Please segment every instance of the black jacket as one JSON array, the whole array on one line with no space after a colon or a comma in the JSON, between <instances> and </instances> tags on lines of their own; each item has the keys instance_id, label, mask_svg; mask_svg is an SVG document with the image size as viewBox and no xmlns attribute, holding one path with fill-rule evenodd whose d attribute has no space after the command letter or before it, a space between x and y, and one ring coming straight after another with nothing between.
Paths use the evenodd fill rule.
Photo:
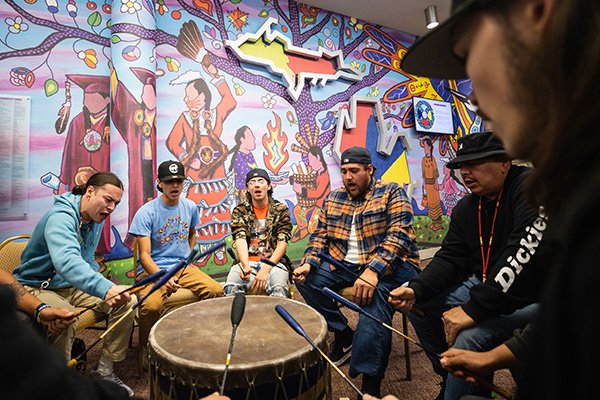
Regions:
<instances>
[{"instance_id":1,"label":"black jacket","mask_svg":"<svg viewBox=\"0 0 600 400\"><path fill-rule=\"evenodd\" d=\"M15 293L6 285L0 284L0 352L2 359L0 366L0 391L2 399L37 400L55 399L74 400L84 399L89 400L124 400L129 399L127 392L121 387L111 382L97 379L82 375L72 368L67 368L66 361L43 341L38 333L34 332L31 328L17 319Z\"/></svg>"},{"instance_id":2,"label":"black jacket","mask_svg":"<svg viewBox=\"0 0 600 400\"><path fill-rule=\"evenodd\" d=\"M537 301L543 278L540 263L534 262L546 225L546 218L538 214L530 205L524 195L524 183L531 170L521 166L512 166L506 178L496 220L486 282L471 289L471 299L463 305L464 311L478 323L494 316L511 313L517 309ZM469 194L462 199L453 210L450 226L441 248L430 263L419 276L410 282L409 286L415 291L417 302L424 302L436 294L461 282L473 274L482 279L483 262L479 238L478 217L478 204L480 196ZM496 200L484 199L482 205L482 221L483 241L486 251L496 204Z\"/></svg>"},{"instance_id":3,"label":"black jacket","mask_svg":"<svg viewBox=\"0 0 600 400\"><path fill-rule=\"evenodd\" d=\"M518 378L518 399L598 399L598 378L600 374L600 267L599 255L600 241L600 167L597 163L594 169L580 170L580 174L584 174L586 183L560 190L564 200L560 214L552 218L545 240L552 256L547 266L548 279L541 298L541 306L528 354L521 370L523 375Z\"/></svg>"}]
</instances>

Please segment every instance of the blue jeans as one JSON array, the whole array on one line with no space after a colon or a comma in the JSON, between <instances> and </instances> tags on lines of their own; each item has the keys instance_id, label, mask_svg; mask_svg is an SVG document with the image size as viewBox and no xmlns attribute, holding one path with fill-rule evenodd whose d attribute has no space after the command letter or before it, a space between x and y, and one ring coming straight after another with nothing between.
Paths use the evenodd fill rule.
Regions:
<instances>
[{"instance_id":1,"label":"blue jeans","mask_svg":"<svg viewBox=\"0 0 600 400\"><path fill-rule=\"evenodd\" d=\"M360 373L372 376L383 377L386 370L391 347L391 331L369 318L360 315L357 327L354 335L352 355L350 363L349 375L356 378ZM297 285L298 290L308 304L322 314L326 320L330 331L341 332L347 327L347 318L343 315L338 306L332 299L322 293L322 288L327 287L334 291L353 285L356 280L356 276L345 270L338 268L332 272L328 263L323 262L316 271L311 271L304 282ZM389 291L400 286L417 275L416 269L408 263L404 263L396 268L391 274L380 277L372 302L362 307L365 311L375 316L386 323L391 325L394 310L387 301ZM358 274L362 272L356 265L352 265L353 270Z\"/></svg>"},{"instance_id":2,"label":"blue jeans","mask_svg":"<svg viewBox=\"0 0 600 400\"><path fill-rule=\"evenodd\" d=\"M466 303L470 298L470 289L481 282L477 277L473 276L463 282L444 291L425 302L416 304L416 307L424 313L423 317L410 313L409 318L414 327L421 344L439 354L447 350L448 346L445 339L443 323L441 319L443 312ZM518 310L511 314L490 318L471 328L465 329L459 333L452 347L480 352L487 351L499 345L512 336L515 329L523 328L526 324L532 321L539 306L535 303ZM464 381L449 374L441 366L436 356L425 352L432 363L434 371L446 381L445 400L456 400L467 394L478 394L478 388Z\"/></svg>"},{"instance_id":3,"label":"blue jeans","mask_svg":"<svg viewBox=\"0 0 600 400\"><path fill-rule=\"evenodd\" d=\"M242 270L239 263L232 266L230 270L225 284L223 290L225 296L233 295L239 292L246 293L251 286L257 273L260 269L262 263L251 261L250 265L252 272L247 282L241 279L240 274ZM268 295L275 297L281 297L285 298L289 297L289 273L285 270L274 266L270 271L266 286L266 291ZM281 262L279 265L285 268Z\"/></svg>"}]
</instances>

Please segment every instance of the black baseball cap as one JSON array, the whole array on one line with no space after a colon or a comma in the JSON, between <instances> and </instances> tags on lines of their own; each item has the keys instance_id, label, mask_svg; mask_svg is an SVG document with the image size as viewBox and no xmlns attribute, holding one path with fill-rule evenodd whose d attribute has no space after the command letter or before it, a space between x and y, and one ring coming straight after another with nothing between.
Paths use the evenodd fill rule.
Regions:
<instances>
[{"instance_id":1,"label":"black baseball cap","mask_svg":"<svg viewBox=\"0 0 600 400\"><path fill-rule=\"evenodd\" d=\"M270 178L268 174L264 169L258 168L254 168L247 173L246 178L246 186L250 180L254 178L260 177L264 178L270 185L271 181Z\"/></svg>"},{"instance_id":2,"label":"black baseball cap","mask_svg":"<svg viewBox=\"0 0 600 400\"><path fill-rule=\"evenodd\" d=\"M485 131L483 132L475 133L464 136L458 139L458 148L456 157L446 164L447 168L452 169L458 169L463 162L479 160L495 156L506 156L506 152L501 141L497 138L489 131Z\"/></svg>"},{"instance_id":3,"label":"black baseball cap","mask_svg":"<svg viewBox=\"0 0 600 400\"><path fill-rule=\"evenodd\" d=\"M158 179L163 182L178 179L185 179L184 168L183 164L179 161L169 160L161 163L158 168Z\"/></svg>"},{"instance_id":4,"label":"black baseball cap","mask_svg":"<svg viewBox=\"0 0 600 400\"><path fill-rule=\"evenodd\" d=\"M484 0L452 0L450 17L439 25L439 26L416 41L408 50L401 62L401 69L406 72L414 75L438 79L463 79L467 78L463 62L456 57L452 50L453 42L453 33L456 26L467 16L479 6L485 2Z\"/></svg>"},{"instance_id":5,"label":"black baseball cap","mask_svg":"<svg viewBox=\"0 0 600 400\"><path fill-rule=\"evenodd\" d=\"M371 155L367 149L362 147L355 146L347 149L343 152L341 156L340 165L343 165L349 163L355 163L367 165L372 163Z\"/></svg>"}]
</instances>

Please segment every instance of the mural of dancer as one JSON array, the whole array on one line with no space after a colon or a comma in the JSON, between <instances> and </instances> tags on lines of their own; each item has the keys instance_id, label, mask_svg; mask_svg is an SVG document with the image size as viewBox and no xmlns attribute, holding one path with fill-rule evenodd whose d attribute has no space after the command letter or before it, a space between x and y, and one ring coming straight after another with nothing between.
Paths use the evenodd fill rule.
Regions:
<instances>
[{"instance_id":1,"label":"mural of dancer","mask_svg":"<svg viewBox=\"0 0 600 400\"><path fill-rule=\"evenodd\" d=\"M446 163L450 160L442 158L442 162L444 162L443 172L444 176L441 186L442 190L442 195L443 199L446 209L446 215L451 216L453 208L454 208L460 199L464 196L464 192L460 190L454 178L451 173L451 170L446 167Z\"/></svg>"},{"instance_id":2,"label":"mural of dancer","mask_svg":"<svg viewBox=\"0 0 600 400\"><path fill-rule=\"evenodd\" d=\"M57 194L69 191L75 186L85 184L90 176L99 171L108 171L110 167L110 122L108 117L110 101L110 80L109 76L77 75L66 75L67 81L65 88L66 101L59 112L59 119L54 126L58 134L62 134L70 114L71 94L70 88L72 83L83 89L83 110L74 117L68 128L62 156L60 178L61 184L55 192ZM110 222L108 218L103 229L101 238L97 249L97 253L106 253L110 251Z\"/></svg>"},{"instance_id":3,"label":"mural of dancer","mask_svg":"<svg viewBox=\"0 0 600 400\"><path fill-rule=\"evenodd\" d=\"M291 241L296 242L302 239L315 230L316 226L318 208L322 208L325 197L330 193L330 178L322 150L317 144L319 135L317 127L312 135L310 129L305 129L309 141L296 134L296 138L302 146L292 145L292 151L301 152L306 158L306 171L293 165L292 169L294 174L290 180L297 197L298 202L292 211L296 220L297 228L293 235Z\"/></svg>"},{"instance_id":4,"label":"mural of dancer","mask_svg":"<svg viewBox=\"0 0 600 400\"><path fill-rule=\"evenodd\" d=\"M235 192L238 203L242 202L245 196L246 188L245 178L248 172L253 168L257 168L257 164L253 154L251 152L256 149L256 139L254 134L248 126L244 125L237 130L234 137L235 145L229 152L229 154L233 154L230 166L228 170L228 174L233 172L233 179L235 187Z\"/></svg>"},{"instance_id":5,"label":"mural of dancer","mask_svg":"<svg viewBox=\"0 0 600 400\"><path fill-rule=\"evenodd\" d=\"M121 81L118 81L114 97L114 104L112 114L112 118L114 125L127 145L128 159L128 174L129 220L130 224L136 211L146 202L154 198L154 186L156 178L156 129L155 125L156 111L156 78L155 73L145 68L135 67L129 67L135 77L143 84L140 102L136 99Z\"/></svg>"},{"instance_id":6,"label":"mural of dancer","mask_svg":"<svg viewBox=\"0 0 600 400\"><path fill-rule=\"evenodd\" d=\"M224 121L235 108L237 104L226 81L218 72L205 49L196 24L188 20L181 28L177 48L185 56L200 62L204 70L211 78L210 83L216 87L221 99L216 108L211 109L212 95L207 83L199 71L188 71L169 83L173 85L186 84L184 101L188 109L179 116L167 138L166 145L169 151L182 162L185 167L187 179L190 184L186 196L198 205L200 216L200 223L197 227L197 241L203 249L220 240L230 232L231 215L230 210L230 191L224 164L228 154L228 149L220 139ZM221 250L215 253L214 262L218 265L223 265L228 261L225 252ZM205 265L208 259L199 260L198 265Z\"/></svg>"},{"instance_id":7,"label":"mural of dancer","mask_svg":"<svg viewBox=\"0 0 600 400\"><path fill-rule=\"evenodd\" d=\"M423 205L427 205L428 215L432 221L430 224L430 228L435 231L443 227L442 217L442 210L440 196L439 192L440 186L438 183L439 174L436 160L433 156L433 145L431 139L428 137L421 138L421 141L426 155L422 159L423 194Z\"/></svg>"}]
</instances>

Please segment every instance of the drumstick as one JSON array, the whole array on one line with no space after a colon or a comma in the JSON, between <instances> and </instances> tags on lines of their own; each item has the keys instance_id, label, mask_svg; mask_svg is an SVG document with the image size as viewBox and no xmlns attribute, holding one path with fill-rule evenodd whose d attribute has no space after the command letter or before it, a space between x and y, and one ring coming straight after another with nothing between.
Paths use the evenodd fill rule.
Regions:
<instances>
[{"instance_id":1,"label":"drumstick","mask_svg":"<svg viewBox=\"0 0 600 400\"><path fill-rule=\"evenodd\" d=\"M70 360L67 365L69 367L75 367L80 359L86 354L95 346L109 333L121 322L130 314L136 309L132 307L124 314L113 324L104 331L96 341L95 341L81 353L77 357Z\"/></svg>"},{"instance_id":2,"label":"drumstick","mask_svg":"<svg viewBox=\"0 0 600 400\"><path fill-rule=\"evenodd\" d=\"M156 290L165 284L179 271L200 258L210 254L216 251L221 247L225 245L225 241L219 241L213 246L201 253L199 253L199 246L197 245L193 248L186 260L181 260L177 265L168 270L166 274L162 277L155 284L148 292L144 297L140 299L134 307L137 307Z\"/></svg>"},{"instance_id":3,"label":"drumstick","mask_svg":"<svg viewBox=\"0 0 600 400\"><path fill-rule=\"evenodd\" d=\"M379 323L393 332L401 336L431 354L436 356L438 358L443 358L440 354L427 347L401 332L365 310L363 308L328 288L323 288L322 293L336 301L341 303L348 308L361 314ZM463 368L462 370L468 375L473 377L479 384L495 392L506 399L511 400L512 396L507 390L496 385L479 376L479 375L469 370Z\"/></svg>"},{"instance_id":4,"label":"drumstick","mask_svg":"<svg viewBox=\"0 0 600 400\"><path fill-rule=\"evenodd\" d=\"M105 302L127 292L131 294L137 293L147 286L150 283L155 281L159 278L166 273L166 270L159 270L159 271L142 279L131 286L110 297L100 301L92 305L88 306L73 314L70 318L75 318Z\"/></svg>"},{"instance_id":5,"label":"drumstick","mask_svg":"<svg viewBox=\"0 0 600 400\"><path fill-rule=\"evenodd\" d=\"M196 256L195 257L192 261L184 265L180 272L179 277L175 279L175 282L178 283L180 278L182 277L185 270L190 264L195 262L202 257L203 257L215 251L219 248L225 245L224 239L219 242L216 243L218 244L210 248L206 251ZM168 294L167 292L167 297L170 297L172 293L170 291ZM194 248L195 249L199 248L197 244ZM225 236L226 238L229 234Z\"/></svg>"},{"instance_id":6,"label":"drumstick","mask_svg":"<svg viewBox=\"0 0 600 400\"><path fill-rule=\"evenodd\" d=\"M339 367L335 365L331 359L321 350L307 334L301 326L282 305L276 305L275 308L276 312L285 320L288 325L308 342L314 349L318 351L321 356L332 366L353 389L359 394L361 398L364 396L360 389L343 373Z\"/></svg>"},{"instance_id":7,"label":"drumstick","mask_svg":"<svg viewBox=\"0 0 600 400\"><path fill-rule=\"evenodd\" d=\"M389 297L391 293L384 292L382 289L361 277L360 275L352 270L347 266L324 253L320 253L320 257L330 264L334 265L336 268L340 268L344 270L352 275L358 279L366 283L372 287L385 297ZM413 307L410 312L420 316L424 316L424 313L420 310Z\"/></svg>"},{"instance_id":8,"label":"drumstick","mask_svg":"<svg viewBox=\"0 0 600 400\"><path fill-rule=\"evenodd\" d=\"M289 273L289 271L287 267L274 262L269 259L265 257L261 257L260 260L260 261L265 263L273 267L279 268Z\"/></svg>"},{"instance_id":9,"label":"drumstick","mask_svg":"<svg viewBox=\"0 0 600 400\"><path fill-rule=\"evenodd\" d=\"M423 349L441 359L441 355L423 345L411 337L404 334L391 326L380 319L371 314L355 303L349 300L328 288L326 287L322 289L322 293L334 300L344 305L349 309L357 312L377 322Z\"/></svg>"},{"instance_id":10,"label":"drumstick","mask_svg":"<svg viewBox=\"0 0 600 400\"><path fill-rule=\"evenodd\" d=\"M199 258L215 251L225 244L223 241L218 243L203 253L199 253L199 249L196 245L187 258L187 259L181 261L176 265L167 271L154 285L146 295L142 298L121 317L113 324L95 341L84 351L75 358L71 359L68 363L69 368L77 365L77 362L95 346L111 331L120 323L132 312L141 305L146 298L155 291L166 283L170 278L174 276L177 271L181 269L186 265L194 262Z\"/></svg>"},{"instance_id":11,"label":"drumstick","mask_svg":"<svg viewBox=\"0 0 600 400\"><path fill-rule=\"evenodd\" d=\"M224 391L227 374L229 367L231 359L231 355L233 350L234 342L237 328L242 319L245 310L246 298L244 294L240 292L237 292L232 303L231 314L232 332L230 340L228 352L225 364L225 368L222 382L220 390L220 395L223 395Z\"/></svg>"}]
</instances>

